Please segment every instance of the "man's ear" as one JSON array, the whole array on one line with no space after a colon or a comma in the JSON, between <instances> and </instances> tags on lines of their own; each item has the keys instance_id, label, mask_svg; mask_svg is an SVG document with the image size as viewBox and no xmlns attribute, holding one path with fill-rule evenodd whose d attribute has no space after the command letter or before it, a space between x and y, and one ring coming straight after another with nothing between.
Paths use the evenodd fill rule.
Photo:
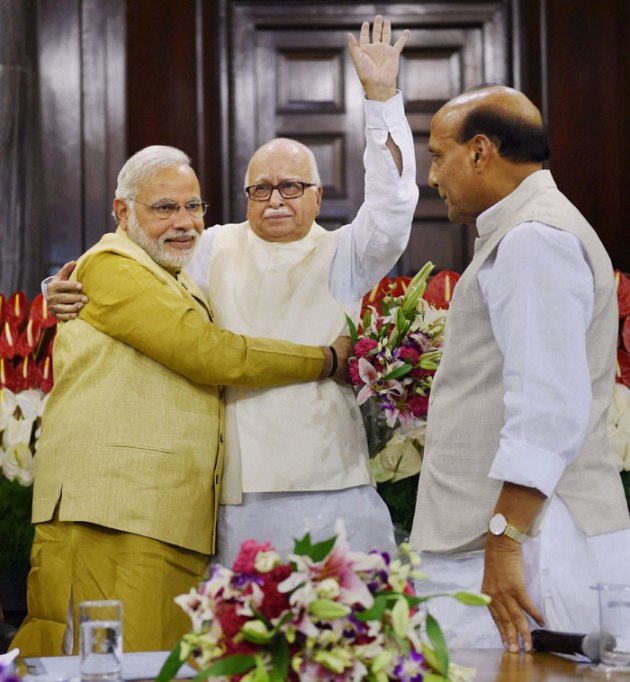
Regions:
<instances>
[{"instance_id":1,"label":"man's ear","mask_svg":"<svg viewBox=\"0 0 630 682\"><path fill-rule=\"evenodd\" d=\"M472 165L477 172L485 170L494 152L496 152L496 147L492 141L484 134L477 134L471 139L469 152Z\"/></svg>"},{"instance_id":2,"label":"man's ear","mask_svg":"<svg viewBox=\"0 0 630 682\"><path fill-rule=\"evenodd\" d=\"M321 185L317 187L316 192L316 199L318 207L318 216L319 214L319 209L321 209L321 204L323 196L323 188Z\"/></svg>"},{"instance_id":3,"label":"man's ear","mask_svg":"<svg viewBox=\"0 0 630 682\"><path fill-rule=\"evenodd\" d=\"M117 222L120 227L126 231L127 229L127 222L129 215L129 208L124 200L116 197L113 201L113 211Z\"/></svg>"}]
</instances>

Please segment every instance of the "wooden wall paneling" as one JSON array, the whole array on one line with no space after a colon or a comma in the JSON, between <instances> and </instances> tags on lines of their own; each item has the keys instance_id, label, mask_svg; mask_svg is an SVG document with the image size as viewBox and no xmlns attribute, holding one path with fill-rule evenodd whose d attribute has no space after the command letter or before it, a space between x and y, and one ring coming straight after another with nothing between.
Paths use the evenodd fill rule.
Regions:
<instances>
[{"instance_id":1,"label":"wooden wall paneling","mask_svg":"<svg viewBox=\"0 0 630 682\"><path fill-rule=\"evenodd\" d=\"M570 12L563 0L546 0L550 144L551 148L550 167L560 188L594 226L608 251L615 266L623 271L630 272L630 249L628 245L628 216L630 212L630 163L630 138L627 131L630 118L630 4L625 0L584 0L570 5Z\"/></svg>"},{"instance_id":2,"label":"wooden wall paneling","mask_svg":"<svg viewBox=\"0 0 630 682\"><path fill-rule=\"evenodd\" d=\"M115 229L115 224L112 214L112 202L118 173L126 157L125 112L125 20L119 0L84 0L81 25L83 101L83 121L84 227L83 248L88 248L99 240L103 233Z\"/></svg>"},{"instance_id":3,"label":"wooden wall paneling","mask_svg":"<svg viewBox=\"0 0 630 682\"><path fill-rule=\"evenodd\" d=\"M221 97L220 81L227 79L227 59L220 56L226 53L228 37L218 29L220 17L225 11L225 0L132 0L127 3L127 107L128 111L127 150L128 155L150 144L168 144L180 148L190 155L199 178L204 199L210 203L205 223L211 225L223 219L223 168L227 161L223 122L229 102Z\"/></svg>"},{"instance_id":4,"label":"wooden wall paneling","mask_svg":"<svg viewBox=\"0 0 630 682\"><path fill-rule=\"evenodd\" d=\"M150 144L164 144L176 146L191 156L196 167L199 161L198 147L197 48L196 41L198 16L196 0L131 0L126 3L127 27L127 74L128 150L129 155Z\"/></svg>"},{"instance_id":5,"label":"wooden wall paneling","mask_svg":"<svg viewBox=\"0 0 630 682\"><path fill-rule=\"evenodd\" d=\"M35 0L5 0L0 7L0 152L0 291L6 295L23 288L29 297L36 291L41 274L40 267L41 249L40 245L41 229L39 218L39 204L41 193L38 181L39 169L38 142L36 42L33 27L36 17Z\"/></svg>"},{"instance_id":6,"label":"wooden wall paneling","mask_svg":"<svg viewBox=\"0 0 630 682\"><path fill-rule=\"evenodd\" d=\"M39 0L37 7L37 23L40 89L42 165L42 227L48 243L45 255L46 271L53 274L65 262L76 258L106 231L114 227L110 212L116 176L125 158L125 77L124 0Z\"/></svg>"},{"instance_id":7,"label":"wooden wall paneling","mask_svg":"<svg viewBox=\"0 0 630 682\"><path fill-rule=\"evenodd\" d=\"M82 178L82 149L81 60L80 37L80 4L75 0L39 0L37 7L37 25L40 89L43 188L41 201L42 207L42 228L48 244L44 259L46 269L51 275L66 261L77 257L82 249L82 237L81 233L83 213Z\"/></svg>"}]
</instances>

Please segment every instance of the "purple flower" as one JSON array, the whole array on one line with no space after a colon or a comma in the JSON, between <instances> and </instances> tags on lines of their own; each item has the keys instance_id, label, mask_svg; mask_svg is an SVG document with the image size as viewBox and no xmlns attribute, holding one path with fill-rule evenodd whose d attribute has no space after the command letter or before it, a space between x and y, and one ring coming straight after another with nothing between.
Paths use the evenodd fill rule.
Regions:
<instances>
[{"instance_id":1,"label":"purple flower","mask_svg":"<svg viewBox=\"0 0 630 682\"><path fill-rule=\"evenodd\" d=\"M408 657L401 656L397 665L394 671L396 678L399 682L422 682L424 674L427 670L423 655L412 649Z\"/></svg>"}]
</instances>

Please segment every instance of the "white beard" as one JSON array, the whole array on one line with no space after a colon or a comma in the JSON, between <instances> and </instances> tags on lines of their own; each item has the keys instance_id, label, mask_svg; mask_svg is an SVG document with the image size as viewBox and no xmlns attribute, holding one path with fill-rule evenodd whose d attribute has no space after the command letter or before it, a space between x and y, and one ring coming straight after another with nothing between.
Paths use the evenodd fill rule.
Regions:
<instances>
[{"instance_id":1,"label":"white beard","mask_svg":"<svg viewBox=\"0 0 630 682\"><path fill-rule=\"evenodd\" d=\"M179 270L188 265L191 260L197 244L199 234L194 230L172 229L158 237L153 237L147 234L143 227L139 224L134 209L130 209L127 225L127 231L129 238L144 250L156 263L169 270ZM169 247L165 240L181 236L191 237L194 241L192 248L181 250Z\"/></svg>"}]
</instances>

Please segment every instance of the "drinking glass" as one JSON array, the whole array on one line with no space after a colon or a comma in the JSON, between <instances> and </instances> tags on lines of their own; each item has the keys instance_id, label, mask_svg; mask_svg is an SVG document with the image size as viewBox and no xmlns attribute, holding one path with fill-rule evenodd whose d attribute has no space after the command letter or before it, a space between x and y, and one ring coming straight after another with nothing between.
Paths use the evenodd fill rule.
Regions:
<instances>
[{"instance_id":1,"label":"drinking glass","mask_svg":"<svg viewBox=\"0 0 630 682\"><path fill-rule=\"evenodd\" d=\"M600 657L602 665L618 668L623 668L630 671L630 584L599 583L593 587L598 591L600 618Z\"/></svg>"},{"instance_id":2,"label":"drinking glass","mask_svg":"<svg viewBox=\"0 0 630 682\"><path fill-rule=\"evenodd\" d=\"M102 600L100 601L87 601L79 603L80 643L80 673L82 682L122 682L122 636L123 606L120 601L112 600Z\"/></svg>"}]
</instances>

